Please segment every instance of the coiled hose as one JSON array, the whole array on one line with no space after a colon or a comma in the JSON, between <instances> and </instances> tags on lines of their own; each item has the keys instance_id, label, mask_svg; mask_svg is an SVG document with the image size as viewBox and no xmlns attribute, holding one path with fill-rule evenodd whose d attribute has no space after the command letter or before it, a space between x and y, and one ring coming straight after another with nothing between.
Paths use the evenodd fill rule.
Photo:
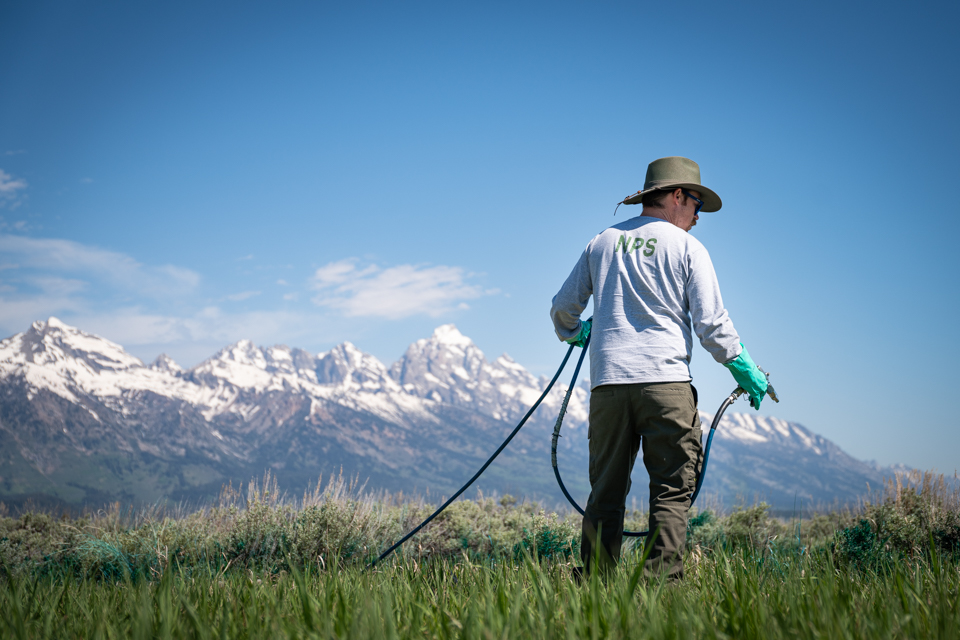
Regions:
<instances>
[{"instance_id":1,"label":"coiled hose","mask_svg":"<svg viewBox=\"0 0 960 640\"><path fill-rule=\"evenodd\" d=\"M367 569L373 568L433 520L470 487L509 444L549 393L565 367L575 347L571 344L557 371L540 396L505 440L469 480L434 512L416 527L391 546L376 559L368 565ZM589 343L589 335L584 345L570 384L564 397L554 430L551 450L553 470L561 490L573 507L583 516L584 512L568 492L561 478L557 463L557 446L561 426L575 383L580 371ZM696 488L691 501L691 505L699 493L706 470L712 438L721 416L728 406L745 392L738 387L724 402L714 418L705 450L701 472L698 477ZM646 536L648 532L632 532L624 531L622 535L633 537Z\"/></svg>"},{"instance_id":2,"label":"coiled hose","mask_svg":"<svg viewBox=\"0 0 960 640\"><path fill-rule=\"evenodd\" d=\"M566 498L578 513L585 515L584 511L569 493L563 482L559 471L557 459L557 448L562 422L589 344L589 336L588 336L563 401L554 429L551 448L551 456L554 473L561 490ZM700 491L706 473L713 436L723 414L730 405L745 392L739 385L724 401L713 418L704 453L703 460L694 492L691 498L690 507L694 503ZM641 537L649 535L649 531L634 532L624 530L622 535L626 537Z\"/></svg>"}]
</instances>

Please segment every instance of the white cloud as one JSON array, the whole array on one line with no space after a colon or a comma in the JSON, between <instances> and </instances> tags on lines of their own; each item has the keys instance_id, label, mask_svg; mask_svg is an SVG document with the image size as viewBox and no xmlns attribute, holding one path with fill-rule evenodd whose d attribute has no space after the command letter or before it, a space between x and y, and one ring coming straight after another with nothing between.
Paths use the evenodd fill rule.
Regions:
<instances>
[{"instance_id":1,"label":"white cloud","mask_svg":"<svg viewBox=\"0 0 960 640\"><path fill-rule=\"evenodd\" d=\"M315 284L319 287L345 284L352 280L356 280L376 272L378 269L375 265L371 265L363 269L358 271L356 265L357 259L346 259L326 265L317 269L314 275Z\"/></svg>"},{"instance_id":2,"label":"white cloud","mask_svg":"<svg viewBox=\"0 0 960 640\"><path fill-rule=\"evenodd\" d=\"M15 295L5 296L0 296L0 326L12 333L22 331L29 327L31 323L39 319L45 319L52 315L64 315L85 310L84 302L76 296L42 294L25 297Z\"/></svg>"},{"instance_id":3,"label":"white cloud","mask_svg":"<svg viewBox=\"0 0 960 640\"><path fill-rule=\"evenodd\" d=\"M149 296L175 296L193 291L199 283L200 276L191 270L172 265L144 266L126 254L88 246L70 240L38 238L0 234L0 259L15 263L21 268L43 273L77 273L86 275L123 289Z\"/></svg>"},{"instance_id":4,"label":"white cloud","mask_svg":"<svg viewBox=\"0 0 960 640\"><path fill-rule=\"evenodd\" d=\"M56 276L29 276L23 281L37 288L45 294L57 296L67 296L79 293L88 289L89 283L78 279L64 278Z\"/></svg>"},{"instance_id":5,"label":"white cloud","mask_svg":"<svg viewBox=\"0 0 960 640\"><path fill-rule=\"evenodd\" d=\"M385 268L370 265L360 268L357 259L348 259L328 264L316 270L313 279L313 287L318 293L312 299L315 304L340 310L347 316L371 316L396 319L422 314L435 317L464 305L464 300L477 298L487 293L479 286L466 282L472 276L459 267L415 265L401 265Z\"/></svg>"},{"instance_id":6,"label":"white cloud","mask_svg":"<svg viewBox=\"0 0 960 640\"><path fill-rule=\"evenodd\" d=\"M23 331L34 321L56 316L84 328L84 319L92 319L123 337L139 334L152 336L161 342L188 338L194 330L184 321L143 312L139 305L152 306L189 316L190 312L183 313L183 304L194 300L200 276L191 270L172 265L145 266L128 255L59 239L43 239L0 234L0 330L11 332ZM120 331L126 321L132 323L126 331ZM123 309L135 306L136 312L128 312Z\"/></svg>"},{"instance_id":7,"label":"white cloud","mask_svg":"<svg viewBox=\"0 0 960 640\"><path fill-rule=\"evenodd\" d=\"M26 180L19 178L15 178L10 174L0 168L0 209L10 203L11 210L17 208L22 201L20 192L26 189L27 185Z\"/></svg>"},{"instance_id":8,"label":"white cloud","mask_svg":"<svg viewBox=\"0 0 960 640\"><path fill-rule=\"evenodd\" d=\"M262 293L259 291L246 291L228 295L226 297L227 300L236 302L246 300L253 297L260 295Z\"/></svg>"},{"instance_id":9,"label":"white cloud","mask_svg":"<svg viewBox=\"0 0 960 640\"><path fill-rule=\"evenodd\" d=\"M32 322L56 316L66 322L131 348L132 353L150 359L163 350L185 365L239 339L248 338L262 345L282 341L292 345L318 345L349 337L363 324L358 317L369 317L373 323L419 315L433 317L467 307L467 303L490 293L477 284L478 278L459 267L438 265L405 265L382 267L355 259L331 263L316 270L311 279L311 291L302 295L284 279L280 291L242 290L241 286L258 286L246 281L231 294L208 297L201 291L199 274L175 265L144 265L129 255L62 239L47 239L0 233L0 334L9 335L27 329ZM256 303L244 304L240 311L235 303L256 297Z\"/></svg>"},{"instance_id":10,"label":"white cloud","mask_svg":"<svg viewBox=\"0 0 960 640\"><path fill-rule=\"evenodd\" d=\"M81 313L64 320L85 330L105 337L124 346L134 347L148 345L215 344L218 348L243 338L250 339L260 344L271 344L277 342L278 336L293 337L310 336L322 322L317 316L295 311L254 311L236 314L223 313L218 307L207 307L192 315L183 317L149 312L136 307L114 310L108 313Z\"/></svg>"},{"instance_id":11,"label":"white cloud","mask_svg":"<svg viewBox=\"0 0 960 640\"><path fill-rule=\"evenodd\" d=\"M13 176L0 169L0 195L7 197L14 197L16 192L26 188L27 184L25 180L17 178L16 180Z\"/></svg>"}]
</instances>

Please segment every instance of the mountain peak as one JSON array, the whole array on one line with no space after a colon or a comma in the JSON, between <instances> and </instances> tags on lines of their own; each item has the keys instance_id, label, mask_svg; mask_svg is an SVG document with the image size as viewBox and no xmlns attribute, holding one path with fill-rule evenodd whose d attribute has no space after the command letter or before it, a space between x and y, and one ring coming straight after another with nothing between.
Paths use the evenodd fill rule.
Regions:
<instances>
[{"instance_id":1,"label":"mountain peak","mask_svg":"<svg viewBox=\"0 0 960 640\"><path fill-rule=\"evenodd\" d=\"M154 361L149 368L156 371L162 371L177 374L184 370L170 357L166 354L162 352Z\"/></svg>"},{"instance_id":2,"label":"mountain peak","mask_svg":"<svg viewBox=\"0 0 960 640\"><path fill-rule=\"evenodd\" d=\"M137 358L129 354L119 345L96 335L84 332L52 316L46 321L35 321L27 332L12 337L18 340L18 348L24 361L39 365L44 365L56 362L62 363L83 361L94 372L106 370L123 370L143 367L143 363Z\"/></svg>"},{"instance_id":3,"label":"mountain peak","mask_svg":"<svg viewBox=\"0 0 960 640\"><path fill-rule=\"evenodd\" d=\"M304 350L278 345L268 348L260 347L248 339L243 339L221 350L212 357L191 369L191 375L198 380L220 378L240 388L255 389L266 389L272 384L282 384L281 377L300 378L315 382L314 366L315 358Z\"/></svg>"},{"instance_id":4,"label":"mountain peak","mask_svg":"<svg viewBox=\"0 0 960 640\"><path fill-rule=\"evenodd\" d=\"M335 350L345 354L358 354L363 355L363 352L350 341L344 341L344 342L334 347L331 351Z\"/></svg>"},{"instance_id":5,"label":"mountain peak","mask_svg":"<svg viewBox=\"0 0 960 640\"><path fill-rule=\"evenodd\" d=\"M52 328L64 330L72 330L77 331L77 329L66 324L54 316L50 316L46 322L42 321L37 321L32 324L32 328L41 332L48 328Z\"/></svg>"},{"instance_id":6,"label":"mountain peak","mask_svg":"<svg viewBox=\"0 0 960 640\"><path fill-rule=\"evenodd\" d=\"M460 346L464 347L473 345L473 342L459 331L454 324L446 324L440 326L435 329L431 337L431 341L443 344Z\"/></svg>"},{"instance_id":7,"label":"mountain peak","mask_svg":"<svg viewBox=\"0 0 960 640\"><path fill-rule=\"evenodd\" d=\"M392 385L386 368L375 356L365 353L349 342L345 342L336 346L329 351L317 357L316 366L316 372L317 380L322 384L357 385L367 390L373 390L386 383Z\"/></svg>"},{"instance_id":8,"label":"mountain peak","mask_svg":"<svg viewBox=\"0 0 960 640\"><path fill-rule=\"evenodd\" d=\"M46 321L40 320L33 322L28 332L40 335L45 335L49 332L81 333L78 329L63 322L54 316L50 316Z\"/></svg>"},{"instance_id":9,"label":"mountain peak","mask_svg":"<svg viewBox=\"0 0 960 640\"><path fill-rule=\"evenodd\" d=\"M242 339L222 349L209 360L231 361L241 364L251 365L262 369L266 369L266 359L263 350L255 345L251 340L246 339Z\"/></svg>"}]
</instances>

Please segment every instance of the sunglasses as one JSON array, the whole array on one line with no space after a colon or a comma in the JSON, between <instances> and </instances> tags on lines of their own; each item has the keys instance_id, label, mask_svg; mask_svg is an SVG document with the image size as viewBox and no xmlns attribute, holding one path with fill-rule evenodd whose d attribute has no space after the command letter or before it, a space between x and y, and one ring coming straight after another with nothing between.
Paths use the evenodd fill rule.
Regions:
<instances>
[{"instance_id":1,"label":"sunglasses","mask_svg":"<svg viewBox=\"0 0 960 640\"><path fill-rule=\"evenodd\" d=\"M692 195L691 193L684 189L681 191L688 197L692 199L697 203L695 213L695 215L698 215L704 203L702 200Z\"/></svg>"}]
</instances>

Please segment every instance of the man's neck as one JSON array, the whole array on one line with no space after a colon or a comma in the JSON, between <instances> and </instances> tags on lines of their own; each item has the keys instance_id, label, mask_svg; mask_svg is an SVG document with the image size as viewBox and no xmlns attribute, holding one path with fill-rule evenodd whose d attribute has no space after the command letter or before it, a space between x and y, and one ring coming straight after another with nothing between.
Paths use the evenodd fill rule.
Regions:
<instances>
[{"instance_id":1,"label":"man's neck","mask_svg":"<svg viewBox=\"0 0 960 640\"><path fill-rule=\"evenodd\" d=\"M683 230L689 232L689 229L686 229L669 217L667 211L660 209L645 209L641 212L641 216L650 217L666 221Z\"/></svg>"}]
</instances>

